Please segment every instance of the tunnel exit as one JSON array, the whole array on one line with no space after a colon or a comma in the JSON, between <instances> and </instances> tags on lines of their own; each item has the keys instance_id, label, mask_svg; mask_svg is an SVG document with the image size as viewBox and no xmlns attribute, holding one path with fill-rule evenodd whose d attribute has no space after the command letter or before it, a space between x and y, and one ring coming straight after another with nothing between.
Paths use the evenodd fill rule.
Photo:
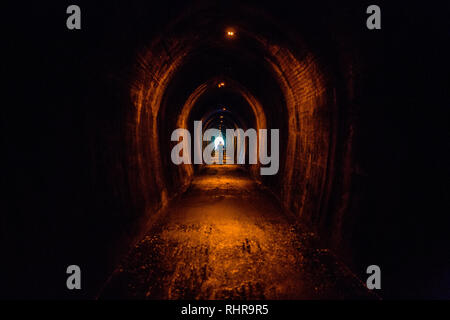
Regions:
<instances>
[{"instance_id":1,"label":"tunnel exit","mask_svg":"<svg viewBox=\"0 0 450 320\"><path fill-rule=\"evenodd\" d=\"M251 128L244 132L242 128L232 129L226 129L226 144L222 134L221 127L217 128L210 128L202 132L202 121L194 121L194 133L193 138L195 164L224 164L224 156L226 154L225 163L230 164L245 164L246 154L246 149L248 153L249 163L253 165L258 164L258 157L260 163L269 166L260 169L261 175L273 175L278 172L279 164L279 129L270 129L271 140L268 140L266 129L259 129L259 135L257 135L256 130ZM171 136L171 141L177 141L181 138L183 140L173 147L171 153L171 159L174 164L192 164L191 149L192 142L191 135L187 129L175 129ZM238 158L235 161L235 150ZM246 144L246 138L248 138L248 144ZM269 144L271 149L267 150ZM270 152L270 157L267 153Z\"/></svg>"}]
</instances>

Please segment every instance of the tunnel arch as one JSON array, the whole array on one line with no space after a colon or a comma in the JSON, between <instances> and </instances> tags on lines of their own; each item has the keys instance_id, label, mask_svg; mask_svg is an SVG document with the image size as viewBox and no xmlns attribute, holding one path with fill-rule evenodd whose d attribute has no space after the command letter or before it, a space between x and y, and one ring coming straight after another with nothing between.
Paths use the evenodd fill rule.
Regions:
<instances>
[{"instance_id":1,"label":"tunnel arch","mask_svg":"<svg viewBox=\"0 0 450 320\"><path fill-rule=\"evenodd\" d=\"M146 189L150 184L157 196L158 207L165 206L170 198L187 189L194 172L189 166L181 165L172 173L168 173L168 133L178 125L187 126L188 113L184 107L198 101L208 90L208 86L221 79L227 79L241 87L240 93L249 92L248 97L254 97L253 106L260 105L262 111L258 116L265 116L267 128L281 127L280 140L286 142L280 148L280 168L277 175L259 177L289 211L301 221L338 243L342 243L342 233L332 231L341 223L350 199L346 196L351 186L352 172L348 168L354 160L352 152L352 137L345 132L347 124L342 124L340 115L348 110L346 105L352 98L348 94L352 84L345 80L343 86L338 80L348 76L341 73L341 67L332 53L338 50L333 42L323 43L324 47L310 46L302 35L286 30L262 12L252 13L245 24L204 19L186 28L186 21L195 21L198 13L194 11L172 25L161 36L140 50L137 63L134 68L130 95L134 107L128 115L128 122L136 124L130 148L136 155L140 189ZM215 69L209 70L206 65L201 67L201 62L210 60L205 57L216 57L220 63L221 56L234 61L239 68L232 68L232 72L224 72L221 64ZM238 35L238 39L232 40L224 38L224 32L229 25L233 25ZM258 81L251 81L246 75L250 69L260 76ZM182 74L190 74L188 81L180 78ZM338 188L337 196L331 197L333 188ZM151 170L145 169L145 162L151 162ZM177 100L170 102L172 96L178 96ZM245 41L249 41L245 46L240 45ZM271 98L267 92L275 93ZM330 54L323 54L329 48ZM209 36L204 32L209 29Z\"/></svg>"},{"instance_id":2,"label":"tunnel arch","mask_svg":"<svg viewBox=\"0 0 450 320\"><path fill-rule=\"evenodd\" d=\"M200 97L204 95L209 88L215 88L214 85L219 82L224 81L227 87L241 95L246 101L249 106L250 106L256 121L257 128L266 128L266 120L265 113L260 102L258 100L250 91L236 81L229 78L223 77L216 77L211 79L205 83L196 88L188 98L185 103L179 116L179 120L177 122L178 127L184 128L188 127L187 121L190 114L194 106L198 101Z\"/></svg>"},{"instance_id":3,"label":"tunnel arch","mask_svg":"<svg viewBox=\"0 0 450 320\"><path fill-rule=\"evenodd\" d=\"M204 114L204 115L201 120L205 125L204 129L206 129L212 127L211 123L213 123L217 117L218 116L220 117L218 118L223 118L233 125L229 126L234 129L241 128L246 128L250 127L246 123L242 118L235 114L231 114L228 110L224 110L220 108L218 109L220 110L212 110Z\"/></svg>"},{"instance_id":4,"label":"tunnel arch","mask_svg":"<svg viewBox=\"0 0 450 320\"><path fill-rule=\"evenodd\" d=\"M3 108L10 119L5 124L7 188L19 197L10 197L12 210L5 215L6 222L17 226L4 231L12 256L11 271L17 256L23 266L10 281L17 295L44 296L61 292L62 296L75 297L61 288L56 272L73 261L89 270L81 295L93 293L122 256L143 238L143 232L169 216L165 209L179 203L176 197L194 185L175 171L169 172L167 132L175 125L181 110L192 91L214 77L226 77L239 83L261 104L269 128L280 127L285 143L277 176L262 177L258 186L267 187L292 214L292 228L299 226L321 238L320 248L327 248L363 279L366 275L363 267L376 261L392 271L389 278L398 284L386 289L409 296L425 287L437 289L423 270L433 269L442 259L444 221L438 207L445 196L440 157L430 156L430 140L438 156L446 131L428 123L444 121L437 107L441 95L427 65L414 65L417 59L434 61L442 55L434 50L442 32L423 32L413 35L408 30L421 25L409 19L424 8L389 3L386 29L375 31L365 28L367 4L362 2L310 1L241 1L213 2L205 0L176 1L115 2L108 5L91 2L85 4L87 32L52 28L61 22L60 15L39 5L27 21L45 19L45 37L39 34L23 41L14 41L13 55L24 57L12 69L24 69L22 88L32 100L27 107ZM190 115L195 119L207 112L206 100L215 103L206 93L200 97ZM34 260L42 282L25 275ZM421 261L406 273L401 270L402 261ZM413 285L408 279L419 274L431 281ZM428 159L433 159L435 176L429 174ZM252 123L251 116L238 113L246 123ZM423 219L423 212L435 212L432 219ZM42 97L42 108L35 108L36 97ZM228 39L225 33L231 25L235 33ZM426 87L436 94L420 94ZM394 17L406 18L400 23L393 23ZM421 96L412 102L411 91ZM416 46L419 39L425 40L425 46ZM423 113L424 106L434 109Z\"/></svg>"}]
</instances>

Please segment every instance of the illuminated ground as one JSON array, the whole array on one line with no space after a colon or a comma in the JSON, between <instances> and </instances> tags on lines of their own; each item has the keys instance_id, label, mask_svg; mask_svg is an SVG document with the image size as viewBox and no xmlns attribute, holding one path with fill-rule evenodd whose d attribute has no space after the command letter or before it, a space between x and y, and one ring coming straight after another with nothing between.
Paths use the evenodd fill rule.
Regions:
<instances>
[{"instance_id":1,"label":"illuminated ground","mask_svg":"<svg viewBox=\"0 0 450 320\"><path fill-rule=\"evenodd\" d=\"M273 197L262 189L241 170L234 165L208 166L194 180L190 189L169 208L165 220L133 249L102 292L101 298L193 299L318 299L373 298L360 282L335 261L326 249L317 247L314 234L301 231L301 227L293 225Z\"/></svg>"}]
</instances>

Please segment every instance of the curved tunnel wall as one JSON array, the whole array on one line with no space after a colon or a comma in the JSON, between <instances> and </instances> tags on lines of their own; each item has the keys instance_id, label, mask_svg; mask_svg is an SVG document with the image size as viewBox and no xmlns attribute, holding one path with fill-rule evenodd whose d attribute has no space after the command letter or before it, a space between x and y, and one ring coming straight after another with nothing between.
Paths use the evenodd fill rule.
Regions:
<instances>
[{"instance_id":1,"label":"curved tunnel wall","mask_svg":"<svg viewBox=\"0 0 450 320\"><path fill-rule=\"evenodd\" d=\"M336 168L336 144L345 145L351 150L351 141L345 141L346 137L337 137L338 112L347 106L340 104L334 75L330 73L329 62L321 59L308 49L304 43L294 50L287 47L287 42L281 41L277 44L259 35L254 35L245 30L246 36L251 35L260 46L263 63L276 81L283 95L282 108L261 102L242 86L238 90L250 105L257 120L257 128L280 128L285 134L280 142L281 166L277 175L263 178L263 182L274 191L284 205L296 216L317 230L333 236L331 245L337 247L345 246L335 223L341 224L345 210L346 203L340 203L341 208L330 207L330 193L347 195L351 172L341 168ZM138 194L145 190L146 195L141 195L145 200L146 211L166 205L169 198L188 186L194 172L190 165L181 165L173 171L173 165L168 164L170 152L167 135L161 140L161 132L170 132L179 126L187 129L190 112L197 101L219 78L213 78L199 85L186 99L183 107L167 105L163 100L173 77L195 49L196 44L203 42L188 32L185 36L167 37L156 42L145 50L136 68L137 76L132 86L131 91L134 107L130 112L129 122L133 127L131 131L132 161L136 161L139 179L132 194ZM284 111L285 117L271 122L271 115ZM334 185L337 170L341 170L339 178L347 184ZM351 158L346 154L347 160L340 161L350 167ZM172 170L164 170L169 166ZM164 124L167 120L171 125Z\"/></svg>"},{"instance_id":2,"label":"curved tunnel wall","mask_svg":"<svg viewBox=\"0 0 450 320\"><path fill-rule=\"evenodd\" d=\"M153 225L172 196L174 187L183 185L182 171L168 170L165 131L175 127L181 109L194 89L214 76L229 76L243 85L261 103L269 128L283 128L283 141L289 141L283 151L279 175L261 179L297 218L307 222L324 239L324 247L330 248L347 262L362 276L366 276L364 266L375 263L382 265L384 282L383 295L401 296L431 296L434 289L444 291L441 281L449 270L445 260L448 218L441 208L448 198L446 174L448 158L442 150L447 141L446 106L441 99L448 90L440 81L443 68L430 68L428 62L445 56L445 50L429 50L438 47L446 19L436 19L431 31L423 20L411 19L428 11L424 6L406 6L389 2L383 3L383 30L371 31L365 27L367 3L361 2L312 1L306 2L268 1L245 2L239 1L217 2L200 0L193 3L182 1L159 2L147 1L100 4L92 2L83 3L82 31L67 31L61 17L67 7L63 4L49 8L39 5L22 13L29 17L13 30L27 35L22 42L11 32L12 55L21 63L9 63L13 82L23 83L16 98L29 98L25 106L4 107L5 189L11 191L2 220L2 238L6 248L6 288L12 287L11 297L74 297L64 286L66 266L75 262L81 264L86 286L77 296L94 296L119 259L139 237L141 230ZM229 25L236 26L239 41L223 43L223 29ZM234 66L231 73L214 69L214 63L220 67ZM183 75L192 80L186 84L179 78ZM245 75L255 73L254 82Z\"/></svg>"},{"instance_id":3,"label":"curved tunnel wall","mask_svg":"<svg viewBox=\"0 0 450 320\"><path fill-rule=\"evenodd\" d=\"M121 254L125 253L158 219L171 199L187 189L194 173L190 165L174 166L170 160L170 133L181 124L189 126L196 114L196 107L208 93L208 84L217 79L227 79L247 103L243 116L249 125L280 129L280 169L276 176L255 176L274 193L299 222L306 223L323 238L325 246L333 248L351 264L355 253L352 248L352 234L357 217L352 200L359 197L353 186L354 173L353 137L358 135L352 100L359 95L353 84L359 66L348 48L340 48L332 41L326 41L319 46L302 39L297 33L267 32L277 27L270 22L261 23L259 13L247 19L245 25L234 24L241 38L233 44L223 39L223 25L219 31L219 37L208 38L205 32L190 29L176 28L148 44L139 39L134 53L127 52L119 56L121 63L113 70L104 71L98 82L92 81L89 98L97 107L89 110L86 128L103 128L94 136L88 132L90 158L85 165L90 168L90 196L97 207L89 210L106 213L98 215L99 224L104 219L109 220L103 229L110 234L98 246L108 246L98 272L102 274L116 264ZM234 65L233 73L220 73L222 65L215 69L200 68L202 64L211 53L217 54L216 62L225 59ZM96 241L97 232L93 229L85 241ZM107 60L100 54L96 61L102 61L105 69L110 68ZM247 77L249 72L254 72L257 76ZM117 64L118 56L110 57ZM101 257L95 256L92 260L99 261Z\"/></svg>"}]
</instances>

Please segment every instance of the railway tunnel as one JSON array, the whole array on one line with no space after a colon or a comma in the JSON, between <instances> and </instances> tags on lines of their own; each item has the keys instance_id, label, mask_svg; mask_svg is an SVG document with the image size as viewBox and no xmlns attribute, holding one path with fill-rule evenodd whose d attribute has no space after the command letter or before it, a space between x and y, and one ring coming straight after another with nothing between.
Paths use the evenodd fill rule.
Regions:
<instances>
[{"instance_id":1,"label":"railway tunnel","mask_svg":"<svg viewBox=\"0 0 450 320\"><path fill-rule=\"evenodd\" d=\"M202 120L205 128L214 127L225 132L226 128L280 129L280 165L276 175L260 175L261 164L243 166L249 177L267 189L280 207L278 214L283 216L289 211L297 218L286 224L286 232L298 224L310 227L310 234L352 222L344 213L351 199L345 199L351 191L353 159L353 131L356 123L347 122L346 112L351 112L353 88L342 87L339 82L352 87L353 75L343 74L352 70L340 70L317 48L311 47L301 34L287 30L268 15L242 6L233 7L233 17L224 19L207 10L184 16L139 53L130 88L132 107L127 112L128 129L127 134L128 160L134 164L137 172L129 171L131 201L141 204L145 211L158 204L163 208L167 207L170 216L171 202L182 202L177 212L189 211L189 203L206 201L202 198L175 198L185 191L203 194L214 201L226 196L227 192L240 194L245 199L246 190L239 190L240 180L233 180L233 171L218 168L213 170L194 164L174 165L170 158L172 148L171 133L178 128L188 129L193 137L194 121ZM165 271L142 284L136 283L143 274L131 276L138 267L155 269L154 265L142 265L142 260L124 272L111 286L127 277L130 285L148 289L128 294L153 298L213 298L242 297L238 292L244 291L243 298L301 298L301 288L285 288L285 284L296 272L283 277L269 285L260 278L239 269L221 270L219 277L213 263L195 264L195 258L185 253L178 265L185 265L185 269L176 267L165 285L159 283ZM221 226L208 224L208 213L215 210L205 205L197 209L205 214L204 220L169 221L164 229L171 230L174 224L180 228L177 232L183 233L184 228L212 228L212 233L222 233L228 224L224 221ZM216 208L215 219L220 219L235 211L232 220L252 214L250 209L243 210L244 202L235 201L234 206L226 201L223 209ZM252 238L252 231L241 233L235 244L222 242L231 256L236 247ZM207 244L207 234L200 233L200 247L211 253L205 258L214 260L214 248L219 251L220 244ZM340 230L324 235L332 242L345 247L345 240ZM310 283L310 292L303 297L313 298L318 289L331 284ZM260 268L264 269L277 264L288 264L283 260L269 262L267 257L263 256ZM192 268L204 271L197 281L188 280ZM337 292L319 292L316 297L337 298ZM362 285L349 273L346 280L349 286ZM330 213L330 197L333 192L339 199ZM210 181L211 186L197 191L203 180ZM260 190L249 182L243 183L255 193ZM153 287L166 286L155 293L148 288L151 282ZM357 61L350 61L346 67L358 68ZM184 246L193 250L199 246L187 242ZM264 194L247 200L261 202ZM239 278L238 284L232 280L226 281L223 277ZM227 263L239 265L239 259L235 258ZM258 247L269 245L253 239ZM287 243L293 239L267 240ZM216 178L211 180L204 176L209 173ZM298 264L302 258L293 253ZM264 217L263 204L258 211ZM230 186L224 190L221 181ZM225 260L228 254L217 254ZM183 251L181 242L176 250ZM231 276L232 272L238 272L239 276ZM329 47L321 50L337 50ZM340 187L333 186L339 180ZM269 251L280 250L272 247ZM115 288L115 292L124 290Z\"/></svg>"},{"instance_id":2,"label":"railway tunnel","mask_svg":"<svg viewBox=\"0 0 450 320\"><path fill-rule=\"evenodd\" d=\"M49 232L36 243L37 250L30 250L34 260L51 259L53 267L42 272L50 283L45 294L53 298L62 289L53 276L67 265L77 261L85 272L83 297L106 298L179 299L378 299L382 296L421 295L409 289L411 270L401 276L398 260L412 261L425 251L425 232L420 229L417 216L398 213L399 206L390 206L410 196L408 190L398 195L393 185L403 177L396 176L406 152L398 151L396 121L402 111L390 111L400 98L390 92L391 86L404 76L399 73L386 80L386 72L400 58L385 55L386 48L396 44L386 34L371 34L358 26L365 21L363 5L345 7L325 1L324 6L312 3L297 5L295 12L279 8L270 2L214 4L201 1L189 6L175 1L170 6L139 3L127 6L116 4L99 9L86 3L88 29L55 46L73 65L64 72L49 62L47 71L74 73L68 83L55 83L55 90L65 95L62 109L51 103L49 119L70 119L69 123L49 120L50 127L57 126L60 136L41 142L49 157L37 165L52 173L57 162L66 163L60 148L75 163L64 168L63 177L72 181L67 190L61 190L61 176L55 171L44 180L55 196L40 197L35 201L49 207L47 219L31 218L36 229ZM194 121L202 121L203 129L218 128L226 139L226 129L279 129L279 165L274 175L260 175L265 163L249 164L251 149L245 147L245 164L173 164L171 152L177 142L170 138L175 129L187 129L194 138ZM366 267L377 263L389 270L382 278L396 283L381 293L368 291L365 285ZM72 202L72 209L60 216L55 208L64 208ZM394 164L384 153L400 153ZM190 154L195 153L193 140ZM65 293L69 298L77 293Z\"/></svg>"}]
</instances>

